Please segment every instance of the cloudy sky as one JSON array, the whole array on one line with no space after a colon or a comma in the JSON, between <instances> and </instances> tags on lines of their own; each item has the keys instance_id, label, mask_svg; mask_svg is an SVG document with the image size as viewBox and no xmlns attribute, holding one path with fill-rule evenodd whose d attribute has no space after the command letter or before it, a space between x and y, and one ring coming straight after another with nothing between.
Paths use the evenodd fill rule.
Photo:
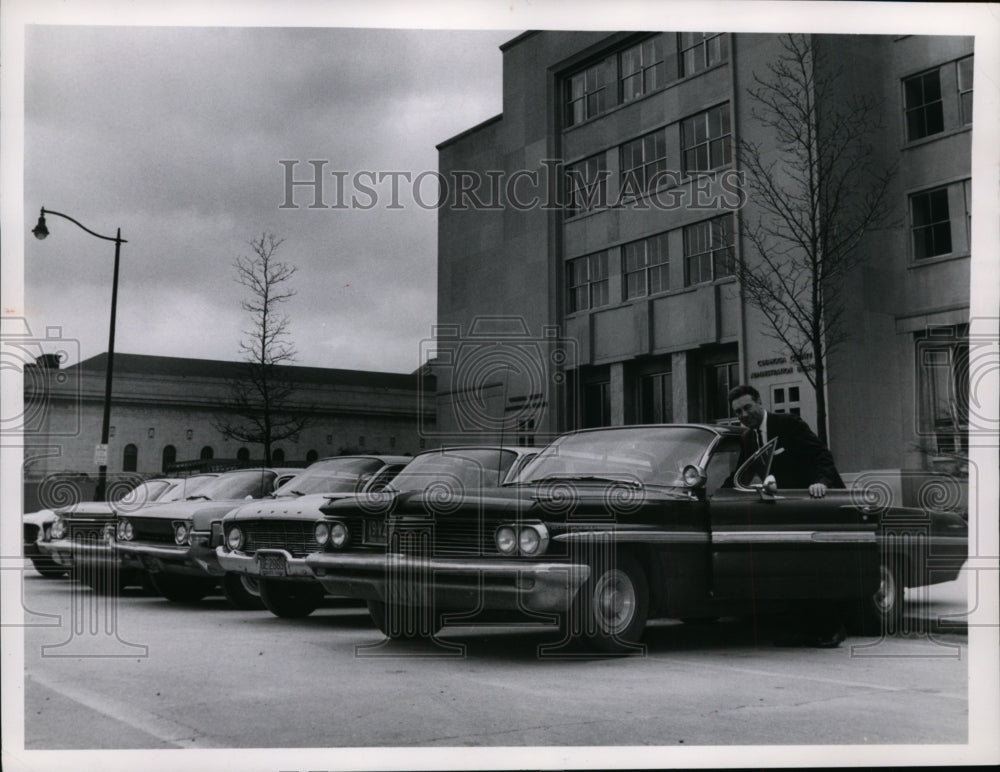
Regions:
<instances>
[{"instance_id":1,"label":"cloudy sky","mask_svg":"<svg viewBox=\"0 0 1000 772\"><path fill-rule=\"evenodd\" d=\"M420 341L430 335L436 312L436 212L416 205L404 180L397 209L391 209L391 177L375 187L380 199L372 209L311 209L312 189L294 189L295 208L280 208L286 197L284 160L297 160L295 179L312 179L311 160L325 160L324 203L337 203L333 172L408 172L413 176L437 169L436 144L501 111L501 53L497 47L519 31L429 31L317 28L29 26L25 43L25 218L31 226L41 206L70 215L92 230L112 237L119 226L127 243L122 248L116 352L235 360L248 317L239 306L244 290L235 282L234 258L249 253L249 240L267 232L284 239L278 257L298 268L292 284L298 295L285 305L301 365L408 371L419 365ZM24 254L26 319L33 333L59 325L63 336L77 339L82 358L106 351L114 247L55 217L48 217L50 237L43 242L28 238ZM434 201L435 182L427 177L420 189L421 201Z\"/></svg>"},{"instance_id":2,"label":"cloudy sky","mask_svg":"<svg viewBox=\"0 0 1000 772\"><path fill-rule=\"evenodd\" d=\"M336 203L333 173L408 173L412 178L437 169L437 144L501 112L501 44L530 28L627 29L661 28L946 33L968 32L960 10L878 3L864 5L864 21L817 3L672 3L636 0L613 5L587 0L501 0L350 3L258 0L211 3L92 0L6 0L5 97L6 146L18 150L20 66L23 62L23 197L16 183L21 168L5 153L7 229L18 224L12 201L23 203L25 241L4 243L4 323L20 318L35 338L58 329L71 362L106 351L114 247L53 216L44 243L27 235L41 206L68 214L99 234L123 236L116 347L118 352L235 360L249 319L239 306L244 290L236 283L233 262L264 232L284 239L278 257L297 267L294 299L286 305L300 365L404 372L416 369L436 316L436 211L415 204L404 182L397 208L390 208L390 182L375 186L380 197L372 208L313 209L310 190L295 189L296 208L280 208L286 197L284 161L296 161L296 179L312 178L311 161L324 161L325 203ZM434 199L433 182L425 179L424 201ZM17 288L23 260L23 304Z\"/></svg>"}]
</instances>

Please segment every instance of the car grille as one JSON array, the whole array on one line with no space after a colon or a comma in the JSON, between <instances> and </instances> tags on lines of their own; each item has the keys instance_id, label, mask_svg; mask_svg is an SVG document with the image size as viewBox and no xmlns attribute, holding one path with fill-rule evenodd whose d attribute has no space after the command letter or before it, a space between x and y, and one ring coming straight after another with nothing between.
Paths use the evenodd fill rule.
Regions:
<instances>
[{"instance_id":1,"label":"car grille","mask_svg":"<svg viewBox=\"0 0 1000 772\"><path fill-rule=\"evenodd\" d=\"M245 534L245 543L242 551L251 556L261 549L282 549L288 552L294 557L303 557L320 549L313 535L314 521L290 521L263 520L238 523Z\"/></svg>"},{"instance_id":2,"label":"car grille","mask_svg":"<svg viewBox=\"0 0 1000 772\"><path fill-rule=\"evenodd\" d=\"M171 520L158 518L137 518L133 517L129 519L133 527L133 541L137 541L157 543L175 544L173 524Z\"/></svg>"},{"instance_id":3,"label":"car grille","mask_svg":"<svg viewBox=\"0 0 1000 772\"><path fill-rule=\"evenodd\" d=\"M483 521L478 518L443 518L431 519L393 518L389 524L390 551L411 556L438 557L472 557L499 554L494 541L494 532L500 521Z\"/></svg>"},{"instance_id":4,"label":"car grille","mask_svg":"<svg viewBox=\"0 0 1000 772\"><path fill-rule=\"evenodd\" d=\"M112 521L110 517L100 521L89 519L85 521L78 521L70 520L66 522L67 526L67 538L72 541L82 543L92 543L96 541L103 541L103 529L106 524Z\"/></svg>"},{"instance_id":5,"label":"car grille","mask_svg":"<svg viewBox=\"0 0 1000 772\"><path fill-rule=\"evenodd\" d=\"M38 525L26 523L23 526L23 536L24 544L35 544L39 537L40 529Z\"/></svg>"},{"instance_id":6,"label":"car grille","mask_svg":"<svg viewBox=\"0 0 1000 772\"><path fill-rule=\"evenodd\" d=\"M241 552L251 556L261 549L283 549L297 559L322 550L315 540L314 529L317 519L307 521L263 520L254 520L240 521L239 526L244 531L245 542ZM339 518L348 527L352 548L367 548L362 546L362 518L358 517Z\"/></svg>"}]
</instances>

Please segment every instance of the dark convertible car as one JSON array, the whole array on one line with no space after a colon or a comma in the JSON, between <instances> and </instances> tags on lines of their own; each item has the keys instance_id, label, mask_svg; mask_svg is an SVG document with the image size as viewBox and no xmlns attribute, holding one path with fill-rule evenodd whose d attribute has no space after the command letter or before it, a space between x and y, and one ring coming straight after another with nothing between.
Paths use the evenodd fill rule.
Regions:
<instances>
[{"instance_id":1,"label":"dark convertible car","mask_svg":"<svg viewBox=\"0 0 1000 772\"><path fill-rule=\"evenodd\" d=\"M529 463L513 483L444 499L419 493L400 496L389 518L386 555L314 553L305 561L329 593L365 598L376 625L391 638L436 635L448 612L512 611L561 621L565 631L610 651L633 649L651 617L690 619L808 609L819 604L837 604L857 625L871 629L893 623L900 613L903 587L954 580L967 556L967 524L958 514L873 506L850 490L835 490L816 500L804 490L777 490L768 473L775 443L768 443L736 471L740 448L738 428L701 425L656 425L586 430L562 436Z\"/></svg>"}]
</instances>

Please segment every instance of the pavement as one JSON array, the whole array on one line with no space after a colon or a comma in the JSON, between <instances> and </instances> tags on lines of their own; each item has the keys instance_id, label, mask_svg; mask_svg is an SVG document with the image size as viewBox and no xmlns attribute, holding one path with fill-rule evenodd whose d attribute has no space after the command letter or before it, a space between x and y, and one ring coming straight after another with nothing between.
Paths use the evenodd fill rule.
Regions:
<instances>
[{"instance_id":1,"label":"pavement","mask_svg":"<svg viewBox=\"0 0 1000 772\"><path fill-rule=\"evenodd\" d=\"M969 576L968 570L963 570L956 580L939 584L905 589L904 597L903 620L903 632L921 633L920 632L967 634L970 608L975 609L977 605L975 597L970 607L970 588L973 595L978 595L978 587L975 576Z\"/></svg>"}]
</instances>

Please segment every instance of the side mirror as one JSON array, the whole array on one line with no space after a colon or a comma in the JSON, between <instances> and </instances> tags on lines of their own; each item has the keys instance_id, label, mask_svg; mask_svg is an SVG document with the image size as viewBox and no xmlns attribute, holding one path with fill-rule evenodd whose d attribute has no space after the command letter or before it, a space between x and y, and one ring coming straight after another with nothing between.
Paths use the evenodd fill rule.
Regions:
<instances>
[{"instance_id":1,"label":"side mirror","mask_svg":"<svg viewBox=\"0 0 1000 772\"><path fill-rule=\"evenodd\" d=\"M759 486L758 490L761 501L775 501L778 488L776 480L773 475L767 474L764 479L763 483Z\"/></svg>"}]
</instances>

